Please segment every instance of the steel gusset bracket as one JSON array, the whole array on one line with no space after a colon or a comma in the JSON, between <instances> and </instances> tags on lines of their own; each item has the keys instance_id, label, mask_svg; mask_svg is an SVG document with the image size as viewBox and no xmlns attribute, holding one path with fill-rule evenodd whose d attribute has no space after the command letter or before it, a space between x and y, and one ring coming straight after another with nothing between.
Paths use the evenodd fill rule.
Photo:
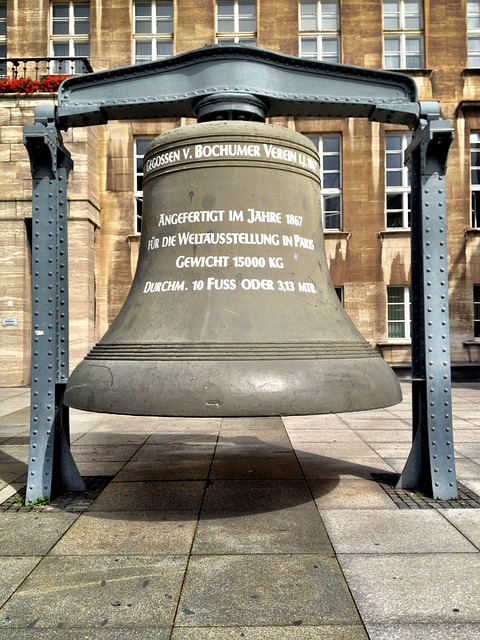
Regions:
<instances>
[{"instance_id":1,"label":"steel gusset bracket","mask_svg":"<svg viewBox=\"0 0 480 640\"><path fill-rule=\"evenodd\" d=\"M412 230L413 341L412 356L414 377L413 446L399 485L419 489L438 498L455 497L456 488L451 431L451 418L445 201L445 165L452 134L450 124L441 119L438 102L419 102L414 80L405 74L302 59L242 45L216 46L189 52L168 59L68 78L59 88L57 108L38 108L34 125L25 127L25 140L32 163L34 237L32 387L31 442L27 499L49 496L52 475L56 473L61 488L81 488L82 483L68 446L68 410L61 403L63 385L67 379L68 347L67 327L68 303L66 292L66 180L71 167L70 156L62 144L59 130L107 123L110 119L133 120L172 117L196 118L200 121L218 119L262 120L278 116L329 118L364 117L372 121L404 125L416 130L411 147L413 215Z\"/></svg>"},{"instance_id":2,"label":"steel gusset bracket","mask_svg":"<svg viewBox=\"0 0 480 640\"><path fill-rule=\"evenodd\" d=\"M440 120L423 121L407 151L407 160L411 173L412 197L411 244L412 261L411 280L412 306L412 411L413 445L397 487L418 490L436 499L449 500L457 497L457 488L453 442L449 332L446 193L445 176L448 150L453 139L453 132L448 122Z\"/></svg>"},{"instance_id":3,"label":"steel gusset bracket","mask_svg":"<svg viewBox=\"0 0 480 640\"><path fill-rule=\"evenodd\" d=\"M68 254L67 231L67 185L68 175L73 165L69 153L64 147L55 122L53 107L43 107L37 110L36 124L24 126L24 142L29 154L33 184L32 189L32 326L30 443L26 492L26 502L33 502L40 498L50 499L53 492L66 490L77 491L85 490L85 486L72 457L69 444L69 409L63 405L63 392L68 376Z\"/></svg>"}]
</instances>

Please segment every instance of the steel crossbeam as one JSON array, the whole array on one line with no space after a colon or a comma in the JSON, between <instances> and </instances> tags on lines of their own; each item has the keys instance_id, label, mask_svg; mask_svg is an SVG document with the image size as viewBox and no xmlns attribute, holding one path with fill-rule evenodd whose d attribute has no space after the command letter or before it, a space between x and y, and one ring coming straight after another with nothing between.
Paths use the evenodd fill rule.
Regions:
<instances>
[{"instance_id":1,"label":"steel crossbeam","mask_svg":"<svg viewBox=\"0 0 480 640\"><path fill-rule=\"evenodd\" d=\"M57 107L37 107L35 123L24 127L24 141L30 156L33 185L32 196L33 246L31 427L27 493L28 503L64 490L80 491L85 487L71 454L69 444L68 409L62 402L64 386L68 378L67 203L67 181L72 162L59 134L62 129L103 124L114 118L121 120L170 117L201 117L212 108L249 119L271 116L338 117L365 117L372 121L402 124L415 130L409 153L412 181L412 296L413 446L398 486L420 490L435 498L451 499L457 495L453 449L449 344L445 172L447 154L453 135L450 123L441 119L438 102L418 102L414 80L403 74L304 60L238 45L207 47L165 60L69 78L59 88Z\"/></svg>"}]
</instances>

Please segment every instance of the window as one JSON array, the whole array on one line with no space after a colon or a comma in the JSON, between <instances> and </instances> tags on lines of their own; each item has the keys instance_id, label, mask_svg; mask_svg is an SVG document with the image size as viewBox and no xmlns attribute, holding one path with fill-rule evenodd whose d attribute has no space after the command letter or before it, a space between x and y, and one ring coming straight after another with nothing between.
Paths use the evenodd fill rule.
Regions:
<instances>
[{"instance_id":1,"label":"window","mask_svg":"<svg viewBox=\"0 0 480 640\"><path fill-rule=\"evenodd\" d=\"M0 2L0 74L2 76L6 75L6 63L1 60L7 57L7 11L6 2Z\"/></svg>"},{"instance_id":2,"label":"window","mask_svg":"<svg viewBox=\"0 0 480 640\"><path fill-rule=\"evenodd\" d=\"M334 289L337 296L342 305L343 307L344 305L344 287L342 286L334 286Z\"/></svg>"},{"instance_id":3,"label":"window","mask_svg":"<svg viewBox=\"0 0 480 640\"><path fill-rule=\"evenodd\" d=\"M480 284L475 284L474 287L474 338L480 338Z\"/></svg>"},{"instance_id":4,"label":"window","mask_svg":"<svg viewBox=\"0 0 480 640\"><path fill-rule=\"evenodd\" d=\"M134 150L135 163L134 170L134 182L135 212L135 217L134 228L135 234L141 234L143 201L143 159L147 148L154 138L136 138L134 142L135 147Z\"/></svg>"},{"instance_id":5,"label":"window","mask_svg":"<svg viewBox=\"0 0 480 640\"><path fill-rule=\"evenodd\" d=\"M73 61L68 58L81 57L90 58L90 2L69 2L52 2L51 17L51 50L53 56L65 58L54 62L51 71L56 74L80 74L86 72L82 61Z\"/></svg>"},{"instance_id":6,"label":"window","mask_svg":"<svg viewBox=\"0 0 480 640\"><path fill-rule=\"evenodd\" d=\"M405 150L410 143L412 137L410 133L386 133L385 170L385 194L386 228L410 228L411 202L411 191L409 177L409 170L404 164L404 156Z\"/></svg>"},{"instance_id":7,"label":"window","mask_svg":"<svg viewBox=\"0 0 480 640\"><path fill-rule=\"evenodd\" d=\"M423 38L423 14L421 0L383 0L384 59L384 69L415 69L424 67Z\"/></svg>"},{"instance_id":8,"label":"window","mask_svg":"<svg viewBox=\"0 0 480 640\"><path fill-rule=\"evenodd\" d=\"M320 166L321 188L323 212L323 229L342 229L342 192L341 169L341 136L338 134L323 134L315 136L307 136L314 144L317 148L320 158Z\"/></svg>"},{"instance_id":9,"label":"window","mask_svg":"<svg viewBox=\"0 0 480 640\"><path fill-rule=\"evenodd\" d=\"M228 44L239 43L256 46L256 5L255 1L249 0L217 0L217 40L218 44Z\"/></svg>"},{"instance_id":10,"label":"window","mask_svg":"<svg viewBox=\"0 0 480 640\"><path fill-rule=\"evenodd\" d=\"M328 62L339 63L340 59L339 13L338 0L300 0L299 9L300 43L299 43L300 57L321 60Z\"/></svg>"},{"instance_id":11,"label":"window","mask_svg":"<svg viewBox=\"0 0 480 640\"><path fill-rule=\"evenodd\" d=\"M470 133L470 148L471 182L471 203L472 217L471 224L473 228L480 228L480 131Z\"/></svg>"},{"instance_id":12,"label":"window","mask_svg":"<svg viewBox=\"0 0 480 640\"><path fill-rule=\"evenodd\" d=\"M174 30L173 19L173 0L152 0L142 1L136 0L134 6L135 12L134 25L134 59L136 64L166 58L172 56L174 48L173 35Z\"/></svg>"},{"instance_id":13,"label":"window","mask_svg":"<svg viewBox=\"0 0 480 640\"><path fill-rule=\"evenodd\" d=\"M480 67L480 0L467 1L467 38L468 60L468 67Z\"/></svg>"},{"instance_id":14,"label":"window","mask_svg":"<svg viewBox=\"0 0 480 640\"><path fill-rule=\"evenodd\" d=\"M388 339L411 339L410 314L410 290L408 286L387 286L387 313L388 335Z\"/></svg>"}]
</instances>

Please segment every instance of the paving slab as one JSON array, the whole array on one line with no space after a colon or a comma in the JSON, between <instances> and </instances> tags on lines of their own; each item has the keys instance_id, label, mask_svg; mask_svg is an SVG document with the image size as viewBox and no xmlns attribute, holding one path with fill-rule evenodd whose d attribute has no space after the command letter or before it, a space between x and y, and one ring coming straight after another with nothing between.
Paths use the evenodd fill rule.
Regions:
<instances>
[{"instance_id":1,"label":"paving slab","mask_svg":"<svg viewBox=\"0 0 480 640\"><path fill-rule=\"evenodd\" d=\"M26 464L28 460L28 453L29 447L27 442L23 445L11 445L3 443L0 452L0 466L4 463L15 462L21 462Z\"/></svg>"},{"instance_id":2,"label":"paving slab","mask_svg":"<svg viewBox=\"0 0 480 640\"><path fill-rule=\"evenodd\" d=\"M76 461L89 463L97 461L101 462L120 461L127 461L131 459L133 455L137 452L139 445L134 444L122 445L117 445L110 443L106 444L88 445L83 445L74 443L71 448L72 453Z\"/></svg>"},{"instance_id":3,"label":"paving slab","mask_svg":"<svg viewBox=\"0 0 480 640\"><path fill-rule=\"evenodd\" d=\"M290 451L283 454L277 454L274 456L253 456L245 455L241 457L214 457L210 471L209 476L212 480L221 479L227 480L235 478L247 480L257 480L262 479L267 480L291 478L299 480L303 479L303 474L296 457L294 453Z\"/></svg>"},{"instance_id":4,"label":"paving slab","mask_svg":"<svg viewBox=\"0 0 480 640\"><path fill-rule=\"evenodd\" d=\"M141 511L123 512L101 512L95 511L85 513L79 517L75 523L52 550L51 555L98 555L159 555L188 554L193 540L197 519L191 511L185 512L176 511L172 512Z\"/></svg>"},{"instance_id":5,"label":"paving slab","mask_svg":"<svg viewBox=\"0 0 480 640\"><path fill-rule=\"evenodd\" d=\"M218 628L196 627L191 629L183 628L177 628L173 630L171 640L369 640L362 625L338 625L306 626L302 625L298 627L224 627Z\"/></svg>"},{"instance_id":6,"label":"paving slab","mask_svg":"<svg viewBox=\"0 0 480 640\"><path fill-rule=\"evenodd\" d=\"M62 512L58 513L40 512L31 511L27 512L14 512L10 511L1 513L0 518L0 556L45 555L73 524L78 517L78 514Z\"/></svg>"},{"instance_id":7,"label":"paving slab","mask_svg":"<svg viewBox=\"0 0 480 640\"><path fill-rule=\"evenodd\" d=\"M301 449L304 443L325 443L348 442L362 442L360 436L351 429L346 429L345 426L341 429L337 429L321 430L315 431L311 429L309 430L293 430L289 433L292 444Z\"/></svg>"},{"instance_id":8,"label":"paving slab","mask_svg":"<svg viewBox=\"0 0 480 640\"><path fill-rule=\"evenodd\" d=\"M473 510L467 509L463 510L451 509L441 510L441 515L445 518L479 550L480 550L480 510Z\"/></svg>"},{"instance_id":9,"label":"paving slab","mask_svg":"<svg viewBox=\"0 0 480 640\"><path fill-rule=\"evenodd\" d=\"M409 624L387 625L367 624L367 628L370 640L478 640L479 636L479 628L478 624L457 624L440 623L434 624Z\"/></svg>"},{"instance_id":10,"label":"paving slab","mask_svg":"<svg viewBox=\"0 0 480 640\"><path fill-rule=\"evenodd\" d=\"M376 482L371 479L350 479L342 478L337 480L329 480L309 479L309 484L317 506L320 510L337 509L345 509L349 510L356 509L376 509L380 510L389 509L397 509L395 504L381 487Z\"/></svg>"},{"instance_id":11,"label":"paving slab","mask_svg":"<svg viewBox=\"0 0 480 640\"><path fill-rule=\"evenodd\" d=\"M333 550L318 512L313 503L309 502L282 509L251 514L244 514L234 517L229 513L212 515L210 512L210 518L200 518L192 550L192 554L211 554L294 553L332 553Z\"/></svg>"},{"instance_id":12,"label":"paving slab","mask_svg":"<svg viewBox=\"0 0 480 640\"><path fill-rule=\"evenodd\" d=\"M441 621L445 623L480 623L480 553L438 553L428 554L414 553L412 554L367 554L338 554L338 558L363 621L367 623L387 624L426 623L435 624Z\"/></svg>"},{"instance_id":13,"label":"paving slab","mask_svg":"<svg viewBox=\"0 0 480 640\"><path fill-rule=\"evenodd\" d=\"M203 456L195 459L178 456L172 457L166 456L157 460L150 460L130 461L125 464L113 480L115 482L152 482L150 481L206 480L208 476L211 463L210 457Z\"/></svg>"},{"instance_id":14,"label":"paving slab","mask_svg":"<svg viewBox=\"0 0 480 640\"><path fill-rule=\"evenodd\" d=\"M391 472L392 468L388 463L378 456L373 455L366 458L359 457L352 460L338 459L321 456L302 456L299 461L303 472L308 479L333 479L342 478L349 479L362 478L371 479L372 473ZM404 464L404 460L402 460L402 469Z\"/></svg>"},{"instance_id":15,"label":"paving slab","mask_svg":"<svg viewBox=\"0 0 480 640\"><path fill-rule=\"evenodd\" d=\"M422 510L370 510L351 510L327 510L321 511L322 518L336 553L362 554L367 553L453 553L476 552L477 548L442 516L451 511ZM471 518L455 518L456 510L452 515L452 521L462 523L474 533L476 524L479 544L480 540L479 520L478 516ZM475 510L464 510L462 514L471 515Z\"/></svg>"},{"instance_id":16,"label":"paving slab","mask_svg":"<svg viewBox=\"0 0 480 640\"><path fill-rule=\"evenodd\" d=\"M86 557L48 556L42 561L5 604L0 615L0 628L70 629L115 628L154 628L169 627L172 623L178 597L183 579L188 556L139 557Z\"/></svg>"},{"instance_id":17,"label":"paving slab","mask_svg":"<svg viewBox=\"0 0 480 640\"><path fill-rule=\"evenodd\" d=\"M163 629L159 628L151 629L127 629L123 628L109 629L67 629L63 628L59 629L15 629L0 629L0 640L170 640L170 628Z\"/></svg>"},{"instance_id":18,"label":"paving slab","mask_svg":"<svg viewBox=\"0 0 480 640\"><path fill-rule=\"evenodd\" d=\"M170 482L155 481L151 482L113 482L108 485L90 508L90 511L127 511L148 510L153 511L190 510L195 511L199 509L204 494L205 482L201 481L182 481Z\"/></svg>"},{"instance_id":19,"label":"paving slab","mask_svg":"<svg viewBox=\"0 0 480 640\"><path fill-rule=\"evenodd\" d=\"M213 456L215 448L215 443L196 444L188 443L172 443L170 444L146 444L138 448L132 457L130 462L150 461L179 458L193 460L197 459L210 460Z\"/></svg>"},{"instance_id":20,"label":"paving slab","mask_svg":"<svg viewBox=\"0 0 480 640\"><path fill-rule=\"evenodd\" d=\"M25 425L29 426L30 420L30 406L25 406L21 408L4 414L0 414L0 428L11 427L25 426Z\"/></svg>"},{"instance_id":21,"label":"paving slab","mask_svg":"<svg viewBox=\"0 0 480 640\"><path fill-rule=\"evenodd\" d=\"M252 555L230 556L193 556L190 560L175 622L176 627L227 626L317 626L323 624L359 624L358 615L335 557L325 554L321 555Z\"/></svg>"},{"instance_id":22,"label":"paving slab","mask_svg":"<svg viewBox=\"0 0 480 640\"><path fill-rule=\"evenodd\" d=\"M231 516L235 516L250 513L263 513L290 508L300 504L306 504L311 502L311 495L305 480L288 480L249 481L237 480L211 480L208 485L202 509L202 517L207 517L211 514L226 512Z\"/></svg>"},{"instance_id":23,"label":"paving slab","mask_svg":"<svg viewBox=\"0 0 480 640\"><path fill-rule=\"evenodd\" d=\"M0 557L0 606L2 606L31 572L40 561L41 557ZM1 612L0 619L1 621Z\"/></svg>"}]
</instances>

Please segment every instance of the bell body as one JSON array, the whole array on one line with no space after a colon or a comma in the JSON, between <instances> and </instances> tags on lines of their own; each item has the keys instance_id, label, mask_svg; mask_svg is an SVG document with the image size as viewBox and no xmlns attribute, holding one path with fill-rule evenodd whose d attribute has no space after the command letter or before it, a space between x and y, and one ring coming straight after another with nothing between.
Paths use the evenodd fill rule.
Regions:
<instances>
[{"instance_id":1,"label":"bell body","mask_svg":"<svg viewBox=\"0 0 480 640\"><path fill-rule=\"evenodd\" d=\"M125 304L107 333L72 373L65 394L65 404L85 410L140 415L201 416L246 416L308 414L361 410L392 405L402 400L399 384L392 370L359 333L339 302L328 273L321 224L321 204L318 154L307 138L291 130L259 123L222 121L182 127L160 136L149 146L144 161L144 200L141 245L135 278Z\"/></svg>"}]
</instances>

